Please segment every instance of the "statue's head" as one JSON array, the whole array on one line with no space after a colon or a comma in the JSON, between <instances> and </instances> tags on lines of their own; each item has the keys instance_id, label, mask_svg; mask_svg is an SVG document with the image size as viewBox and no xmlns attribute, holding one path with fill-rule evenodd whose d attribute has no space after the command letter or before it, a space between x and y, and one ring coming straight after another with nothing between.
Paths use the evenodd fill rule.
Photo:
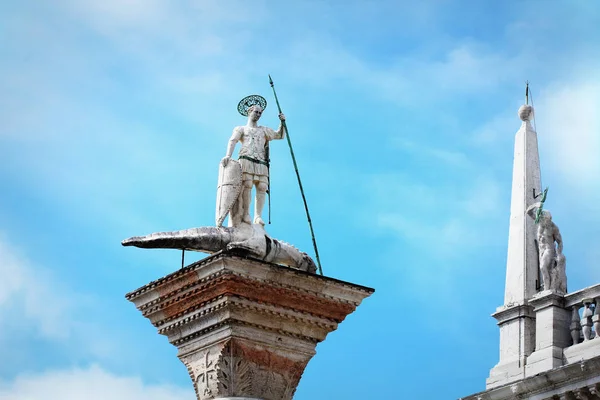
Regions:
<instances>
[{"instance_id":1,"label":"statue's head","mask_svg":"<svg viewBox=\"0 0 600 400\"><path fill-rule=\"evenodd\" d=\"M550 212L551 211L545 210L543 210L542 213L543 218L550 220L552 220L552 216Z\"/></svg>"},{"instance_id":2,"label":"statue's head","mask_svg":"<svg viewBox=\"0 0 600 400\"><path fill-rule=\"evenodd\" d=\"M263 110L261 106L259 105L251 105L247 110L248 115L248 119L254 122L257 122L260 118L262 114Z\"/></svg>"},{"instance_id":3,"label":"statue's head","mask_svg":"<svg viewBox=\"0 0 600 400\"><path fill-rule=\"evenodd\" d=\"M300 262L299 263L298 268L301 270L314 274L317 272L317 267L313 259L306 253L302 252L302 258Z\"/></svg>"}]
</instances>

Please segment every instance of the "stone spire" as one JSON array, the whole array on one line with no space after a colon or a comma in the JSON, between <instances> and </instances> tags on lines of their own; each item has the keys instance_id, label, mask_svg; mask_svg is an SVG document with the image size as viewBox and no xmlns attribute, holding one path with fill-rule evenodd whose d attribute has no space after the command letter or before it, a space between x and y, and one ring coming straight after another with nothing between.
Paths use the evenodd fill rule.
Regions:
<instances>
[{"instance_id":1,"label":"stone spire","mask_svg":"<svg viewBox=\"0 0 600 400\"><path fill-rule=\"evenodd\" d=\"M515 138L511 206L505 291L504 305L519 304L531 298L536 292L536 282L538 278L538 258L535 240L535 224L526 214L527 208L536 201L534 195L541 193L540 168L537 139L537 135L530 122L533 115L533 108L529 105L522 105L517 113L522 121L521 127L517 132Z\"/></svg>"},{"instance_id":2,"label":"stone spire","mask_svg":"<svg viewBox=\"0 0 600 400\"><path fill-rule=\"evenodd\" d=\"M511 205L504 305L499 308L492 316L497 319L500 330L500 361L491 371L486 385L488 389L524 378L526 359L535 349L535 319L533 308L528 302L537 292L538 272L538 257L535 239L535 225L533 219L527 216L527 208L536 201L535 197L541 192L540 175L540 168L537 139L537 135L530 122L533 116L533 108L529 105L522 105L517 113L522 123L515 136Z\"/></svg>"}]
</instances>

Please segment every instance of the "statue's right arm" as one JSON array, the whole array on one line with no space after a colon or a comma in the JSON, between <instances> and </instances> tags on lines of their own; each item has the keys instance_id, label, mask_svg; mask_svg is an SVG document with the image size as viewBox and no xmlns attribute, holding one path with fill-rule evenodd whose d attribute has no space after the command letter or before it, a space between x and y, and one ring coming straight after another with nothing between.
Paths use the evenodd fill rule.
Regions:
<instances>
[{"instance_id":1,"label":"statue's right arm","mask_svg":"<svg viewBox=\"0 0 600 400\"><path fill-rule=\"evenodd\" d=\"M241 139L242 135L242 127L236 127L233 131L232 135L228 143L226 154L222 161L223 165L227 165L228 162L232 155L236 145L239 140Z\"/></svg>"},{"instance_id":2,"label":"statue's right arm","mask_svg":"<svg viewBox=\"0 0 600 400\"><path fill-rule=\"evenodd\" d=\"M526 212L530 217L535 219L536 215L535 214L536 210L540 207L541 203L538 202L531 205L527 208Z\"/></svg>"}]
</instances>

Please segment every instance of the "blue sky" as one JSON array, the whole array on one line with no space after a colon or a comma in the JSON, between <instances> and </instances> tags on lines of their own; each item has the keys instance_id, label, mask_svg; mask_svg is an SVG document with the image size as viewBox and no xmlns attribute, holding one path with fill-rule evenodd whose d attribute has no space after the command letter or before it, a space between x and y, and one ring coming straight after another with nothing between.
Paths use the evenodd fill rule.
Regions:
<instances>
[{"instance_id":1,"label":"blue sky","mask_svg":"<svg viewBox=\"0 0 600 400\"><path fill-rule=\"evenodd\" d=\"M359 1L345 0L288 2L216 0L170 2L157 0L54 1L1 2L0 12L0 355L11 362L0 363L0 400L128 399L133 400L194 399L191 382L173 347L124 298L124 294L179 267L180 252L122 248L119 241L133 235L213 224L218 163L234 126L245 123L236 110L237 101L249 94L262 94L269 102L261 123L276 128L277 114L266 75L272 73L289 127L315 227L324 273L329 276L376 288L376 292L320 344L301 381L295 399L371 398L452 399L483 390L488 373L498 360L498 330L490 314L503 303L514 135L520 124L516 112L524 100L524 81L531 82L540 147L543 186L550 186L547 204L563 233L570 292L599 282L600 198L600 12L595 1ZM311 253L312 245L286 142L272 145L272 234Z\"/></svg>"}]
</instances>

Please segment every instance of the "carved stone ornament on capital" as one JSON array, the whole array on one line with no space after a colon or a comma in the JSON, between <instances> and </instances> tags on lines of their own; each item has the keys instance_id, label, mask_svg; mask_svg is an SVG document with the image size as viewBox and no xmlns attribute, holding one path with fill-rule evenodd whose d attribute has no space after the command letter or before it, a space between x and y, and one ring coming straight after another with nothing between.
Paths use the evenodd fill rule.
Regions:
<instances>
[{"instance_id":1,"label":"carved stone ornament on capital","mask_svg":"<svg viewBox=\"0 0 600 400\"><path fill-rule=\"evenodd\" d=\"M267 400L287 400L292 398L303 371L308 361L293 363L286 359L274 360L276 356L266 351L262 351L237 343L235 339L231 339L189 356L181 358L186 365L193 381L198 399L205 400L227 397L252 398L259 398Z\"/></svg>"},{"instance_id":2,"label":"carved stone ornament on capital","mask_svg":"<svg viewBox=\"0 0 600 400\"><path fill-rule=\"evenodd\" d=\"M307 364L315 354L315 347L327 337L364 299L373 293L373 289L257 260L221 253L203 259L129 293L126 297L178 350L178 357L186 366L199 399L240 398L270 400L291 399Z\"/></svg>"}]
</instances>

